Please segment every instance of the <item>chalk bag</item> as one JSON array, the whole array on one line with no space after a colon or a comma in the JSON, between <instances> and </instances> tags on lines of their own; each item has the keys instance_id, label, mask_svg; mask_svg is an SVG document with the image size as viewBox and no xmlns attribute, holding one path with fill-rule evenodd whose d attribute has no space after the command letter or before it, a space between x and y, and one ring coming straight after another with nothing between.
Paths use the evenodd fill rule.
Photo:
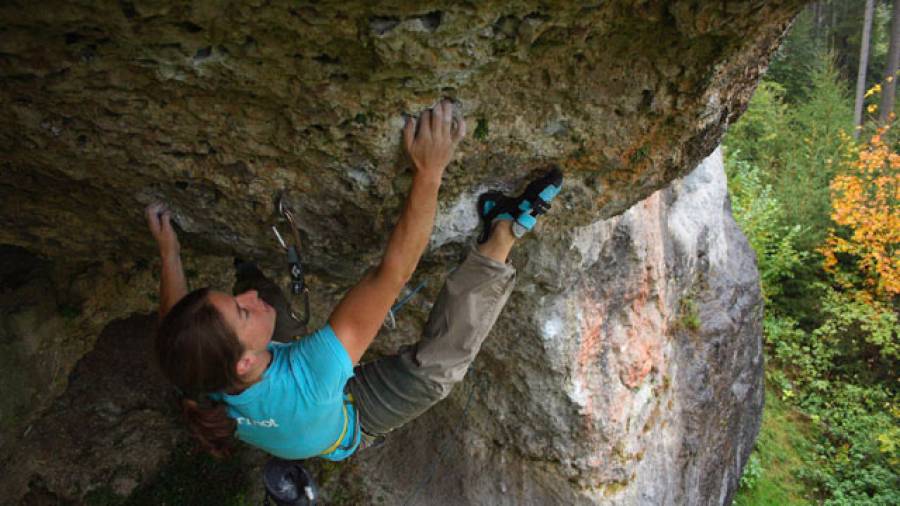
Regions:
<instances>
[{"instance_id":1,"label":"chalk bag","mask_svg":"<svg viewBox=\"0 0 900 506\"><path fill-rule=\"evenodd\" d=\"M274 458L266 463L263 474L266 493L264 505L287 506L314 506L318 504L319 490L311 474L301 465L300 461L292 461Z\"/></svg>"}]
</instances>

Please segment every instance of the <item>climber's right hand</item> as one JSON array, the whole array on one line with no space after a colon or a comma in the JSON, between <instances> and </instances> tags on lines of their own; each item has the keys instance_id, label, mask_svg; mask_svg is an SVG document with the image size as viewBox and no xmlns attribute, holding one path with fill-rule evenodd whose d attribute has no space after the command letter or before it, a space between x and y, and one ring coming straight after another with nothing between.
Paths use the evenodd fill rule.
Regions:
<instances>
[{"instance_id":1,"label":"climber's right hand","mask_svg":"<svg viewBox=\"0 0 900 506\"><path fill-rule=\"evenodd\" d=\"M171 223L171 212L165 203L157 201L147 206L145 210L145 214L149 228L159 247L161 256L176 255L180 254L180 246L177 235Z\"/></svg>"},{"instance_id":2,"label":"climber's right hand","mask_svg":"<svg viewBox=\"0 0 900 506\"><path fill-rule=\"evenodd\" d=\"M422 112L418 119L407 117L404 129L404 144L407 152L412 160L416 177L424 177L439 184L443 173L452 158L454 150L461 139L465 136L466 126L463 118L454 121L453 104L449 99L445 99L433 108Z\"/></svg>"}]
</instances>

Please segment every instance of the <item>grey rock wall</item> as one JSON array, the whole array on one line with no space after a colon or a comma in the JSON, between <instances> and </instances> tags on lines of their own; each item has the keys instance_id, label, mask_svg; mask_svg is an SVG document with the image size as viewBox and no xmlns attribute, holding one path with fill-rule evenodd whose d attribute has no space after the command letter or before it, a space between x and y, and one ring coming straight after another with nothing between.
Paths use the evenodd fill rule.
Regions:
<instances>
[{"instance_id":1,"label":"grey rock wall","mask_svg":"<svg viewBox=\"0 0 900 506\"><path fill-rule=\"evenodd\" d=\"M645 199L620 216L559 232L565 240L547 240L549 224L515 250L514 261L519 271L519 284L466 379L448 398L419 419L391 434L383 448L363 451L339 466L339 479L315 465L327 502L335 504L468 504L729 505L762 420L763 392L761 333L762 302L753 252L730 216L721 153L718 149L689 175ZM78 502L102 490L124 496L150 481L184 434L163 381L147 362L153 316L139 316L109 325L95 350L80 362L64 396L7 447L0 493L13 505L23 498ZM394 331L386 330L377 339L377 349L386 353L415 338L429 307L430 295L413 297ZM458 231L457 240L467 242L475 231L466 209L447 229ZM248 456L247 479L257 483L262 454ZM419 276L438 289L443 273Z\"/></svg>"},{"instance_id":2,"label":"grey rock wall","mask_svg":"<svg viewBox=\"0 0 900 506\"><path fill-rule=\"evenodd\" d=\"M516 257L520 282L466 382L446 403L391 438L386 449L360 454L360 479L393 502L405 502L435 465L434 477L413 500L414 504L570 504L639 505L729 504L758 431L763 407L761 328L762 303L754 254L731 217L721 153L718 149L689 175L645 199L620 216L560 232L564 240L531 239L523 246L528 252Z\"/></svg>"}]
</instances>

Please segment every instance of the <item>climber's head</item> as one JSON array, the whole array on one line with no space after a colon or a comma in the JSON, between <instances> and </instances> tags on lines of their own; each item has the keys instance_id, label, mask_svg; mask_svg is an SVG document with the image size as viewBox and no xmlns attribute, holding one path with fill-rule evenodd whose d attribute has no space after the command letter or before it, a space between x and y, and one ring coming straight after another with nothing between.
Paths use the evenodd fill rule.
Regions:
<instances>
[{"instance_id":1,"label":"climber's head","mask_svg":"<svg viewBox=\"0 0 900 506\"><path fill-rule=\"evenodd\" d=\"M259 369L260 361L268 359L266 349L273 334L276 314L274 309L260 299L255 291L250 291L234 296L204 288L192 292L185 296L168 312L161 323L156 342L156 349L161 367L169 380L189 395L214 392L245 385L249 374Z\"/></svg>"},{"instance_id":2,"label":"climber's head","mask_svg":"<svg viewBox=\"0 0 900 506\"><path fill-rule=\"evenodd\" d=\"M263 361L269 358L266 349L273 333L276 313L273 308L260 300L254 290L233 296L203 288L189 293L169 310L160 325L156 341L156 351L163 373L183 392L182 409L191 432L204 449L217 456L227 456L232 450L235 421L228 416L226 404L211 401L206 394L247 386L251 382L253 373L266 365Z\"/></svg>"},{"instance_id":3,"label":"climber's head","mask_svg":"<svg viewBox=\"0 0 900 506\"><path fill-rule=\"evenodd\" d=\"M257 290L249 290L235 296L229 295L222 292L211 291L207 297L210 304L214 306L229 327L233 330L245 351L236 365L237 373L243 378L248 372L258 369L256 362L262 359L268 360L267 349L273 337L276 318L276 312L274 308L259 297Z\"/></svg>"}]
</instances>

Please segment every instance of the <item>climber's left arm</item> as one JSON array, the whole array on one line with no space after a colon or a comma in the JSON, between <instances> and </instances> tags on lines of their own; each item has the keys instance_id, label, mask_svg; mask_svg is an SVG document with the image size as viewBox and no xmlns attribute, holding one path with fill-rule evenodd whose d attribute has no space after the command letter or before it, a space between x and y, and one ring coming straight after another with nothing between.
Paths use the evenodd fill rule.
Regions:
<instances>
[{"instance_id":1,"label":"climber's left arm","mask_svg":"<svg viewBox=\"0 0 900 506\"><path fill-rule=\"evenodd\" d=\"M187 294L187 284L180 256L180 244L176 233L171 223L171 213L165 204L160 202L155 202L146 208L145 213L149 227L159 247L162 264L160 283L160 299L159 316L161 320L179 300Z\"/></svg>"}]
</instances>

